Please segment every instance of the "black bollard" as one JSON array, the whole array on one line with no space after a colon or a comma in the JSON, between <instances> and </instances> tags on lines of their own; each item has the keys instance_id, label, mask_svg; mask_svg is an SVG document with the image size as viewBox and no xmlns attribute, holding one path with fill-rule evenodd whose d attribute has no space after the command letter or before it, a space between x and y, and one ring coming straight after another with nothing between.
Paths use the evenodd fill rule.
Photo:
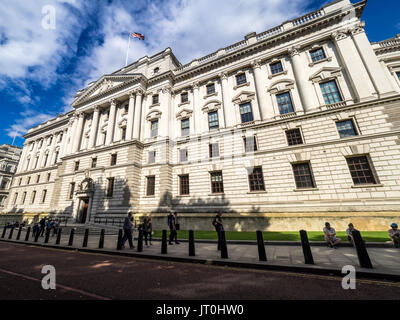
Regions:
<instances>
[{"instance_id":1,"label":"black bollard","mask_svg":"<svg viewBox=\"0 0 400 320\"><path fill-rule=\"evenodd\" d=\"M122 229L119 229L118 235L117 246L117 250L122 250L122 233L123 235Z\"/></svg>"},{"instance_id":2,"label":"black bollard","mask_svg":"<svg viewBox=\"0 0 400 320\"><path fill-rule=\"evenodd\" d=\"M221 258L224 259L228 259L228 252L226 240L226 235L224 230L220 231L220 236L221 254Z\"/></svg>"},{"instance_id":3,"label":"black bollard","mask_svg":"<svg viewBox=\"0 0 400 320\"><path fill-rule=\"evenodd\" d=\"M266 254L264 241L262 231L257 231L257 239L258 249L259 257L259 261L267 261L267 257Z\"/></svg>"},{"instance_id":4,"label":"black bollard","mask_svg":"<svg viewBox=\"0 0 400 320\"><path fill-rule=\"evenodd\" d=\"M57 245L59 245L60 244L62 232L62 228L59 228L57 232L56 246Z\"/></svg>"},{"instance_id":5,"label":"black bollard","mask_svg":"<svg viewBox=\"0 0 400 320\"><path fill-rule=\"evenodd\" d=\"M104 241L105 233L105 229L101 229L100 237L99 242L99 249L103 249L104 247Z\"/></svg>"},{"instance_id":6,"label":"black bollard","mask_svg":"<svg viewBox=\"0 0 400 320\"><path fill-rule=\"evenodd\" d=\"M85 232L83 242L82 247L87 247L88 245L88 239L89 233L89 229L85 229Z\"/></svg>"},{"instance_id":7,"label":"black bollard","mask_svg":"<svg viewBox=\"0 0 400 320\"><path fill-rule=\"evenodd\" d=\"M314 264L313 256L311 250L308 238L307 232L304 230L300 230L301 243L302 245L303 252L305 263L306 264Z\"/></svg>"},{"instance_id":8,"label":"black bollard","mask_svg":"<svg viewBox=\"0 0 400 320\"><path fill-rule=\"evenodd\" d=\"M70 235L69 239L68 246L72 246L73 245L74 235L74 231L75 233L74 229L71 229Z\"/></svg>"},{"instance_id":9,"label":"black bollard","mask_svg":"<svg viewBox=\"0 0 400 320\"><path fill-rule=\"evenodd\" d=\"M20 240L20 238L22 230L22 226L20 226L18 232L16 240Z\"/></svg>"},{"instance_id":10,"label":"black bollard","mask_svg":"<svg viewBox=\"0 0 400 320\"><path fill-rule=\"evenodd\" d=\"M48 244L47 243L49 242L50 230L51 229L47 229L45 235L45 239L44 243Z\"/></svg>"},{"instance_id":11,"label":"black bollard","mask_svg":"<svg viewBox=\"0 0 400 320\"><path fill-rule=\"evenodd\" d=\"M143 230L139 230L138 241L137 252L143 252Z\"/></svg>"},{"instance_id":12,"label":"black bollard","mask_svg":"<svg viewBox=\"0 0 400 320\"><path fill-rule=\"evenodd\" d=\"M2 238L4 238L6 233L6 230L8 230L4 227L3 226Z\"/></svg>"},{"instance_id":13,"label":"black bollard","mask_svg":"<svg viewBox=\"0 0 400 320\"><path fill-rule=\"evenodd\" d=\"M31 230L31 227L28 227L25 237L25 241L29 241L30 234Z\"/></svg>"},{"instance_id":14,"label":"black bollard","mask_svg":"<svg viewBox=\"0 0 400 320\"><path fill-rule=\"evenodd\" d=\"M189 230L189 256L195 256L195 247L194 232L193 230Z\"/></svg>"},{"instance_id":15,"label":"black bollard","mask_svg":"<svg viewBox=\"0 0 400 320\"><path fill-rule=\"evenodd\" d=\"M13 234L14 230L14 227L12 227L10 231L10 233L8 239L12 239Z\"/></svg>"},{"instance_id":16,"label":"black bollard","mask_svg":"<svg viewBox=\"0 0 400 320\"><path fill-rule=\"evenodd\" d=\"M221 240L220 231L217 231L217 250L220 251L221 249Z\"/></svg>"},{"instance_id":17,"label":"black bollard","mask_svg":"<svg viewBox=\"0 0 400 320\"><path fill-rule=\"evenodd\" d=\"M39 229L34 236L34 242L38 242L39 237L40 233Z\"/></svg>"},{"instance_id":18,"label":"black bollard","mask_svg":"<svg viewBox=\"0 0 400 320\"><path fill-rule=\"evenodd\" d=\"M366 268L372 269L373 267L370 259L364 242L359 231L357 230L353 230L352 232L353 238L357 253L359 261L361 267Z\"/></svg>"},{"instance_id":19,"label":"black bollard","mask_svg":"<svg viewBox=\"0 0 400 320\"><path fill-rule=\"evenodd\" d=\"M163 230L162 233L162 239L161 254L167 254L167 230Z\"/></svg>"}]
</instances>

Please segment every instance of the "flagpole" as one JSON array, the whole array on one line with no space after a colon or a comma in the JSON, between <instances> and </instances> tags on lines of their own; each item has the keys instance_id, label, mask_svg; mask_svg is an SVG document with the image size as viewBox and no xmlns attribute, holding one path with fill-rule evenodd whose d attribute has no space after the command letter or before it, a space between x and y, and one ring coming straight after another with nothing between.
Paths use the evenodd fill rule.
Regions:
<instances>
[{"instance_id":1,"label":"flagpole","mask_svg":"<svg viewBox=\"0 0 400 320\"><path fill-rule=\"evenodd\" d=\"M131 36L129 32L128 39L128 46L126 56L126 62L125 66L129 65L128 64L128 58L130 46L130 40Z\"/></svg>"}]
</instances>

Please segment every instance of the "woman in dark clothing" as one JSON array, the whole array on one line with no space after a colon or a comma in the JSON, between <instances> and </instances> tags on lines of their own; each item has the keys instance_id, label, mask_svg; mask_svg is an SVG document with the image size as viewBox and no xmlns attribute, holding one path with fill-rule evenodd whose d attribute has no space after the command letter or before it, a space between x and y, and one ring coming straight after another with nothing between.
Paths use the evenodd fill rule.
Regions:
<instances>
[{"instance_id":1,"label":"woman in dark clothing","mask_svg":"<svg viewBox=\"0 0 400 320\"><path fill-rule=\"evenodd\" d=\"M146 217L144 218L143 227L143 234L145 241L146 247L149 247L148 242L148 240L151 246L152 244L152 226L151 219L150 217Z\"/></svg>"}]
</instances>

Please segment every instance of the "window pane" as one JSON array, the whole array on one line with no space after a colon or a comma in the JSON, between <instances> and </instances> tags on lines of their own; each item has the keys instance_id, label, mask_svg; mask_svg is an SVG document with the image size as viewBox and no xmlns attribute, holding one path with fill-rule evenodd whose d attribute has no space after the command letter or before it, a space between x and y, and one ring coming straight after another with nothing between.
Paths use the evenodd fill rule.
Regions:
<instances>
[{"instance_id":1,"label":"window pane","mask_svg":"<svg viewBox=\"0 0 400 320\"><path fill-rule=\"evenodd\" d=\"M155 193L155 177L153 176L149 176L151 177L147 177L147 196L153 196Z\"/></svg>"},{"instance_id":2,"label":"window pane","mask_svg":"<svg viewBox=\"0 0 400 320\"><path fill-rule=\"evenodd\" d=\"M310 51L311 58L313 62L315 62L321 60L325 58L325 54L322 48L317 49L312 51Z\"/></svg>"},{"instance_id":3,"label":"window pane","mask_svg":"<svg viewBox=\"0 0 400 320\"><path fill-rule=\"evenodd\" d=\"M148 155L149 157L149 164L155 163L156 151L149 151Z\"/></svg>"},{"instance_id":4,"label":"window pane","mask_svg":"<svg viewBox=\"0 0 400 320\"><path fill-rule=\"evenodd\" d=\"M262 168L255 168L249 173L249 177L250 191L265 191L264 179L263 178Z\"/></svg>"},{"instance_id":5,"label":"window pane","mask_svg":"<svg viewBox=\"0 0 400 320\"><path fill-rule=\"evenodd\" d=\"M254 120L253 119L251 104L249 103L244 104L240 105L240 110L242 124L243 123L249 122Z\"/></svg>"},{"instance_id":6,"label":"window pane","mask_svg":"<svg viewBox=\"0 0 400 320\"><path fill-rule=\"evenodd\" d=\"M215 84L211 84L206 86L207 92L207 94L211 94L215 93Z\"/></svg>"},{"instance_id":7,"label":"window pane","mask_svg":"<svg viewBox=\"0 0 400 320\"><path fill-rule=\"evenodd\" d=\"M187 175L181 175L183 176L179 176L180 182L180 194L183 195L188 195L189 193L189 176Z\"/></svg>"},{"instance_id":8,"label":"window pane","mask_svg":"<svg viewBox=\"0 0 400 320\"><path fill-rule=\"evenodd\" d=\"M218 143L213 143L215 144L210 144L209 147L209 156L212 157L218 157L219 155L219 147Z\"/></svg>"},{"instance_id":9,"label":"window pane","mask_svg":"<svg viewBox=\"0 0 400 320\"><path fill-rule=\"evenodd\" d=\"M237 85L239 85L247 83L246 76L244 72L243 74L237 75L236 78Z\"/></svg>"},{"instance_id":10,"label":"window pane","mask_svg":"<svg viewBox=\"0 0 400 320\"><path fill-rule=\"evenodd\" d=\"M246 153L250 152L254 152L257 151L256 137L254 136L252 137L245 137L244 139L245 147L245 151Z\"/></svg>"},{"instance_id":11,"label":"window pane","mask_svg":"<svg viewBox=\"0 0 400 320\"><path fill-rule=\"evenodd\" d=\"M158 135L158 120L154 121L152 121L151 124L151 136L154 137Z\"/></svg>"},{"instance_id":12,"label":"window pane","mask_svg":"<svg viewBox=\"0 0 400 320\"><path fill-rule=\"evenodd\" d=\"M190 129L189 124L190 126L189 119L184 119L182 120L181 121L181 130L182 136L186 136L190 134Z\"/></svg>"},{"instance_id":13,"label":"window pane","mask_svg":"<svg viewBox=\"0 0 400 320\"><path fill-rule=\"evenodd\" d=\"M336 122L336 125L341 139L342 138L353 136L356 136L357 134L355 130L353 121L350 119L348 120L347 120Z\"/></svg>"},{"instance_id":14,"label":"window pane","mask_svg":"<svg viewBox=\"0 0 400 320\"><path fill-rule=\"evenodd\" d=\"M335 81L328 81L330 82L321 83L320 85L321 89L325 102L325 104L330 104L337 103L342 101Z\"/></svg>"},{"instance_id":15,"label":"window pane","mask_svg":"<svg viewBox=\"0 0 400 320\"><path fill-rule=\"evenodd\" d=\"M219 128L218 113L216 110L215 112L211 112L208 114L209 124L209 128L210 130L214 129L218 129Z\"/></svg>"},{"instance_id":16,"label":"window pane","mask_svg":"<svg viewBox=\"0 0 400 320\"><path fill-rule=\"evenodd\" d=\"M280 113L281 114L285 114L294 112L294 111L291 99L289 92L285 92L287 93L280 94L275 97L277 97L277 101Z\"/></svg>"},{"instance_id":17,"label":"window pane","mask_svg":"<svg viewBox=\"0 0 400 320\"><path fill-rule=\"evenodd\" d=\"M360 156L356 157L346 158L348 165L349 169L353 180L354 185L365 184L376 184L376 182L374 176L370 167L369 162L367 156Z\"/></svg>"},{"instance_id":18,"label":"window pane","mask_svg":"<svg viewBox=\"0 0 400 320\"><path fill-rule=\"evenodd\" d=\"M315 188L313 180L309 163L299 163L297 164L292 164L297 189L308 188Z\"/></svg>"},{"instance_id":19,"label":"window pane","mask_svg":"<svg viewBox=\"0 0 400 320\"><path fill-rule=\"evenodd\" d=\"M187 149L181 149L180 152L180 161L182 162L187 161L188 156Z\"/></svg>"},{"instance_id":20,"label":"window pane","mask_svg":"<svg viewBox=\"0 0 400 320\"><path fill-rule=\"evenodd\" d=\"M212 193L223 193L223 183L222 172L220 171L216 172L212 172L211 175L211 181Z\"/></svg>"},{"instance_id":21,"label":"window pane","mask_svg":"<svg viewBox=\"0 0 400 320\"><path fill-rule=\"evenodd\" d=\"M181 96L181 102L183 103L188 101L188 93L182 93Z\"/></svg>"},{"instance_id":22,"label":"window pane","mask_svg":"<svg viewBox=\"0 0 400 320\"><path fill-rule=\"evenodd\" d=\"M272 74L276 74L282 72L283 72L283 68L281 62L277 62L270 65L271 72Z\"/></svg>"},{"instance_id":23,"label":"window pane","mask_svg":"<svg viewBox=\"0 0 400 320\"><path fill-rule=\"evenodd\" d=\"M289 146L294 145L303 144L302 137L300 131L300 129L294 129L290 130L287 130L286 133L288 144Z\"/></svg>"}]
</instances>

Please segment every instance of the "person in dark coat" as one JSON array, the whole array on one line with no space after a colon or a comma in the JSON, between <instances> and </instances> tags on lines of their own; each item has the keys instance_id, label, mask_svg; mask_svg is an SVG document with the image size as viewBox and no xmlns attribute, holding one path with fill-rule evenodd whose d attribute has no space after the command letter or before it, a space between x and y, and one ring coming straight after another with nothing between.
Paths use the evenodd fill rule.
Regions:
<instances>
[{"instance_id":1,"label":"person in dark coat","mask_svg":"<svg viewBox=\"0 0 400 320\"><path fill-rule=\"evenodd\" d=\"M177 239L177 231L176 227L177 217L177 212L173 212L175 213L170 213L168 217L168 223L170 230L170 236L169 243L170 245L174 244L171 242L175 240L175 244L179 244L179 242Z\"/></svg>"},{"instance_id":2,"label":"person in dark coat","mask_svg":"<svg viewBox=\"0 0 400 320\"><path fill-rule=\"evenodd\" d=\"M40 234L38 235L43 236L45 230L46 224L46 218L42 218L39 222L40 228L40 232L39 230Z\"/></svg>"},{"instance_id":3,"label":"person in dark coat","mask_svg":"<svg viewBox=\"0 0 400 320\"><path fill-rule=\"evenodd\" d=\"M217 232L218 240L218 250L221 250L220 236L220 232L223 231L224 231L224 229L222 221L222 216L223 212L221 211L219 211L217 215L215 217L212 223L215 228L216 232Z\"/></svg>"},{"instance_id":4,"label":"person in dark coat","mask_svg":"<svg viewBox=\"0 0 400 320\"><path fill-rule=\"evenodd\" d=\"M132 212L129 212L127 217L125 218L124 223L123 230L124 228L124 234L122 240L121 246L124 247L125 242L128 240L131 249L135 248L134 247L133 242L132 231L133 233L133 223Z\"/></svg>"},{"instance_id":5,"label":"person in dark coat","mask_svg":"<svg viewBox=\"0 0 400 320\"><path fill-rule=\"evenodd\" d=\"M143 234L145 241L146 246L149 247L149 242L151 246L152 244L152 227L151 218L149 217L145 217L144 220L142 230L143 230Z\"/></svg>"}]
</instances>

